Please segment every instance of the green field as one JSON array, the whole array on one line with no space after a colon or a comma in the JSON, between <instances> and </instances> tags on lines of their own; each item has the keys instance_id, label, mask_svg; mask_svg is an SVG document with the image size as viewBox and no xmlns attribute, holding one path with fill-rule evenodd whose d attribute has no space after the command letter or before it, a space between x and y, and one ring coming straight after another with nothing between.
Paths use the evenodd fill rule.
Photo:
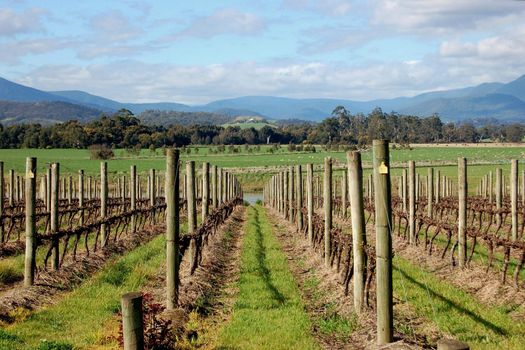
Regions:
<instances>
[{"instance_id":1,"label":"green field","mask_svg":"<svg viewBox=\"0 0 525 350\"><path fill-rule=\"evenodd\" d=\"M198 166L206 162L240 173L238 177L245 187L245 191L258 191L276 168L296 164L305 164L310 163L322 165L325 157L330 156L342 167L346 162L346 151L324 151L321 146L316 146L316 152L289 152L286 145L270 153L271 146L261 145L258 151L253 145L248 152L244 146L238 146L238 153L228 153L228 146L225 153L212 153L218 148L209 146L191 147L191 154L184 150L181 154L182 160L195 160ZM421 147L410 149L391 149L390 157L393 168L392 173L395 177L401 173L396 167L402 166L404 161L413 160L420 164L418 171L421 175L426 175L426 166L431 165L447 176L455 176L456 170L455 163L458 157L466 157L469 163L469 180L472 189L481 177L497 167L502 167L505 175L510 171L510 159L520 159L524 163L525 147ZM89 150L69 149L1 149L0 160L4 161L6 170L13 169L19 173L25 172L25 157L32 156L38 158L38 171L42 173L51 162L61 162L61 174L74 174L81 168L89 175L98 175L100 167L100 160L91 160ZM136 165L139 173L143 173L151 169L163 170L166 166L162 151L143 150L136 156L119 148L115 153L115 158L108 161L108 170L110 174L128 173L131 165ZM372 154L371 150L361 150L365 169L371 166ZM252 168L255 173L245 173Z\"/></svg>"}]
</instances>

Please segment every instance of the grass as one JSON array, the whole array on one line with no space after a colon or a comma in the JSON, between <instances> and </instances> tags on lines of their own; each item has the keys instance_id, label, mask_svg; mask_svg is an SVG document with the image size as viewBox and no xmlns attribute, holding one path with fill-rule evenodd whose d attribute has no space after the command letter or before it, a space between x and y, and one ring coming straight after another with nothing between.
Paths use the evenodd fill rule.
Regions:
<instances>
[{"instance_id":1,"label":"grass","mask_svg":"<svg viewBox=\"0 0 525 350\"><path fill-rule=\"evenodd\" d=\"M238 284L239 290L233 309L232 319L220 332L217 349L315 349L319 348L310 333L311 325L302 303L298 288L288 267L287 261L273 232L263 207L258 206L248 208L248 223L241 254L241 270Z\"/></svg>"},{"instance_id":2,"label":"grass","mask_svg":"<svg viewBox=\"0 0 525 350\"><path fill-rule=\"evenodd\" d=\"M505 308L489 306L482 304L466 292L455 287L443 281L421 268L396 255L394 259L393 276L393 283L394 293L396 297L410 304L418 315L430 319L442 331L457 339L468 343L472 349L522 349L525 342L525 323L511 318Z\"/></svg>"},{"instance_id":3,"label":"grass","mask_svg":"<svg viewBox=\"0 0 525 350\"><path fill-rule=\"evenodd\" d=\"M70 345L74 348L80 348L96 346L102 348L116 346L116 339L106 339L106 324L120 309L120 298L122 294L129 291L138 290L149 280L156 275L164 259L164 236L159 236L123 257L116 259L92 278L82 284L72 292L64 296L57 304L47 307L29 315L12 325L0 330L0 349L19 349L50 348L44 342L53 342L57 344Z\"/></svg>"}]
</instances>

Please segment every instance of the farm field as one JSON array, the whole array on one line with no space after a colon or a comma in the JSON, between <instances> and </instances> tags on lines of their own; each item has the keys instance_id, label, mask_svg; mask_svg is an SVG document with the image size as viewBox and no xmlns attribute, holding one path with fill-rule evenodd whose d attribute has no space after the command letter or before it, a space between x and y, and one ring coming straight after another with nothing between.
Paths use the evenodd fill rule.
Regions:
<instances>
[{"instance_id":1,"label":"farm field","mask_svg":"<svg viewBox=\"0 0 525 350\"><path fill-rule=\"evenodd\" d=\"M294 153L281 149L270 155L263 146L260 153L217 154L202 146L198 152L181 153L180 187L165 188L165 176L175 176L174 152L168 152L169 157L143 149L135 158L123 150L116 150L116 158L108 161L107 187L101 186L95 191L72 191L60 184L48 186L41 177L48 163L60 161L60 176L74 175L73 184L77 189L78 169L83 168L88 176L100 177L100 160L91 160L87 150L1 150L0 160L4 161L5 186L1 216L0 271L0 349L119 349L127 337L122 325L122 294L139 290L143 295L145 342L179 349L222 348L281 349L364 348L376 345L376 300L379 294L378 263L375 255L377 214L368 181L374 155L370 149L362 152L365 233L365 255L370 267L360 273L354 265L353 232L349 188L342 198L342 176L347 168L345 152ZM522 147L444 147L390 149L392 169L387 172L392 184L392 220L389 224L392 242L393 342L415 349L433 349L441 338L452 338L468 343L472 349L492 349L500 345L507 349L520 349L525 339L525 262L523 189L518 190L516 223L512 220L510 161L517 158L520 180L524 168ZM428 187L420 188L413 205L398 186L411 186L398 181L405 163L415 159L419 176L426 178L428 166L453 181L446 198L436 198L432 215L427 212ZM9 168L25 175L26 156L37 156L35 215L35 231L27 230L24 201L10 203ZM459 235L460 210L457 160L463 156L468 157L468 203L465 266L460 268ZM495 182L497 168L501 168L507 191L491 200L477 192L480 180L491 171L494 175L493 191L504 185ZM354 279L362 272L366 288L362 309L356 307ZM181 279L167 278L174 250L165 246L177 242L181 262L175 268ZM179 193L178 220L167 221L176 199L165 194ZM322 188L328 173L332 177L327 212ZM56 209L47 209L43 186L57 198ZM33 260L34 285L27 285L28 256ZM175 308L168 308L167 291L177 288ZM301 181L296 178L299 165L312 164L313 178L307 178L305 165L301 170ZM252 205L242 201L241 190L253 197L264 200ZM135 164L141 181L131 186L130 167ZM202 170L204 162L219 166L217 176ZM36 238L34 253L24 251L28 236ZM174 232L176 224L180 239L166 240L166 232ZM311 190L297 185L302 182L320 185ZM324 168L325 157L331 157L330 170ZM306 199L310 195L313 208L311 214ZM409 207L415 205L412 220Z\"/></svg>"}]
</instances>

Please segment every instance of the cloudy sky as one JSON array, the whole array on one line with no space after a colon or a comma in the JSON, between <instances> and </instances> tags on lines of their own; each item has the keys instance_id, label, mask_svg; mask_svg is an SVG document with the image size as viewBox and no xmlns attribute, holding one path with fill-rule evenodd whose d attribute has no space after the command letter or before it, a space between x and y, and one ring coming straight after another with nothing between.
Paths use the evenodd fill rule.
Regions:
<instances>
[{"instance_id":1,"label":"cloudy sky","mask_svg":"<svg viewBox=\"0 0 525 350\"><path fill-rule=\"evenodd\" d=\"M162 0L152 1L58 1L2 0L0 4L0 77L45 90L82 90L124 102L143 102L166 101L193 104L204 103L217 99L251 95L271 95L291 97L327 97L363 100L413 95L427 91L468 86L491 81L507 82L525 74L525 1L501 0L345 0L185 1Z\"/></svg>"}]
</instances>

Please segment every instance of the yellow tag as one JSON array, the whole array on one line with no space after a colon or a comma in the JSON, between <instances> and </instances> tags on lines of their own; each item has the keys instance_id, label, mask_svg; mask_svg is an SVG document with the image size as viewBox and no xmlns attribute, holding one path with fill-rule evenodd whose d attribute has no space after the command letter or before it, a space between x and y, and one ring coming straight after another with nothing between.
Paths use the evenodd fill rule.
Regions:
<instances>
[{"instance_id":1,"label":"yellow tag","mask_svg":"<svg viewBox=\"0 0 525 350\"><path fill-rule=\"evenodd\" d=\"M388 167L384 164L386 163L382 162L381 163L378 168L379 174L388 174Z\"/></svg>"}]
</instances>

